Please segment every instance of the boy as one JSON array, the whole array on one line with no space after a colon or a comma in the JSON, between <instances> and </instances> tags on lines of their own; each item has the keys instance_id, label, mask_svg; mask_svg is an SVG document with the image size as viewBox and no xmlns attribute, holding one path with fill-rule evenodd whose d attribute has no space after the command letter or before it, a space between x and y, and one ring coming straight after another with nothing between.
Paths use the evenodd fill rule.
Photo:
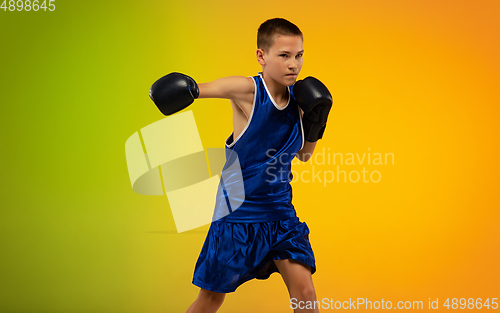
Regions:
<instances>
[{"instance_id":1,"label":"boy","mask_svg":"<svg viewBox=\"0 0 500 313\"><path fill-rule=\"evenodd\" d=\"M294 156L305 163L311 157L318 139L322 138L332 101L331 95L322 83L311 77L295 82L302 67L303 37L298 27L284 19L276 18L265 21L259 28L257 59L262 68L258 76L250 77L235 76L218 79L212 82L197 84L191 77L178 73L172 73L160 79L151 87L150 96L163 114L168 115L179 111L191 104L196 98L219 98L230 99L233 111L233 132L226 140L226 168L232 155L238 155L245 190L242 204L227 215L213 220L194 270L193 283L201 288L198 297L186 312L216 312L222 304L226 293L235 291L239 285L252 279L266 279L274 272L281 273L292 300L297 304L317 301L312 276L316 269L314 255L308 238L309 230L305 222L300 222L291 202L292 198L290 165ZM225 207L230 206L231 197L241 199L241 195L231 190L234 178L221 178L222 192L218 192L214 217ZM295 312L319 312L316 307Z\"/></svg>"}]
</instances>

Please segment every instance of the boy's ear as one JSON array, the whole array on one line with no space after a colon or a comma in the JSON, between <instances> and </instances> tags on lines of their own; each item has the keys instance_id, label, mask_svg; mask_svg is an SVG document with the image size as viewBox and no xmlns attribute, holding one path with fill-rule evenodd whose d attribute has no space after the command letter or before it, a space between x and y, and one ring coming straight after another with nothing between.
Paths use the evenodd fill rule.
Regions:
<instances>
[{"instance_id":1,"label":"boy's ear","mask_svg":"<svg viewBox=\"0 0 500 313\"><path fill-rule=\"evenodd\" d=\"M266 63L264 59L264 54L265 54L263 49L257 49L256 53L257 59L260 65L264 66L265 64L266 66Z\"/></svg>"}]
</instances>

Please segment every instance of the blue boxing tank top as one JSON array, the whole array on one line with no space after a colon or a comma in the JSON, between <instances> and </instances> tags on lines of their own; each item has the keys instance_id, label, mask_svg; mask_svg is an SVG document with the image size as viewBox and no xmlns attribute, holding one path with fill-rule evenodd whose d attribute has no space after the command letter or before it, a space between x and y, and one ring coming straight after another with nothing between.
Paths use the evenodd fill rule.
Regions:
<instances>
[{"instance_id":1,"label":"blue boxing tank top","mask_svg":"<svg viewBox=\"0 0 500 313\"><path fill-rule=\"evenodd\" d=\"M217 194L213 219L228 222L248 223L274 221L291 218L296 216L295 208L292 204L292 188L290 184L292 180L291 163L296 154L304 146L304 139L302 121L300 111L293 95L293 89L288 86L289 96L288 103L282 108L278 106L272 97L262 77L262 73L258 72L258 76L252 76L255 86L252 110L246 126L238 137L234 139L234 131L225 141L226 155L226 162L222 171Z\"/></svg>"}]
</instances>

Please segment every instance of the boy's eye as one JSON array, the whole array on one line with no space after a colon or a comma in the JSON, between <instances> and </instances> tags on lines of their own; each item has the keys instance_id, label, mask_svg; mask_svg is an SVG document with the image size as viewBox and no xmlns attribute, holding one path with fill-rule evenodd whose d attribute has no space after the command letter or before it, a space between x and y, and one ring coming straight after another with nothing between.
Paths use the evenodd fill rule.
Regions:
<instances>
[{"instance_id":1,"label":"boy's eye","mask_svg":"<svg viewBox=\"0 0 500 313\"><path fill-rule=\"evenodd\" d=\"M302 57L304 55L302 54L298 54L297 57Z\"/></svg>"},{"instance_id":2,"label":"boy's eye","mask_svg":"<svg viewBox=\"0 0 500 313\"><path fill-rule=\"evenodd\" d=\"M284 54L279 55L282 57L286 57L288 55Z\"/></svg>"}]
</instances>

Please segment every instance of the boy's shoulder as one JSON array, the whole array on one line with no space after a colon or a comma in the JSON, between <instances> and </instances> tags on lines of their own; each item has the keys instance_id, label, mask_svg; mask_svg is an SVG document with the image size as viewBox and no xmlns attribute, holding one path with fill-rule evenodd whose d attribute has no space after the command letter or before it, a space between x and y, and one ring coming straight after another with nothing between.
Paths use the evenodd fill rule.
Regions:
<instances>
[{"instance_id":1,"label":"boy's shoulder","mask_svg":"<svg viewBox=\"0 0 500 313\"><path fill-rule=\"evenodd\" d=\"M231 81L231 82L234 86L235 87L242 90L242 91L253 92L254 88L254 81L252 77L238 76L231 76L226 78Z\"/></svg>"},{"instance_id":2,"label":"boy's shoulder","mask_svg":"<svg viewBox=\"0 0 500 313\"><path fill-rule=\"evenodd\" d=\"M254 94L255 89L255 85L252 77L238 76L230 76L222 79L224 81L220 82L225 86L222 88L226 89L231 96L227 97L230 99L234 99L235 100L240 99L243 97L247 97Z\"/></svg>"}]
</instances>

